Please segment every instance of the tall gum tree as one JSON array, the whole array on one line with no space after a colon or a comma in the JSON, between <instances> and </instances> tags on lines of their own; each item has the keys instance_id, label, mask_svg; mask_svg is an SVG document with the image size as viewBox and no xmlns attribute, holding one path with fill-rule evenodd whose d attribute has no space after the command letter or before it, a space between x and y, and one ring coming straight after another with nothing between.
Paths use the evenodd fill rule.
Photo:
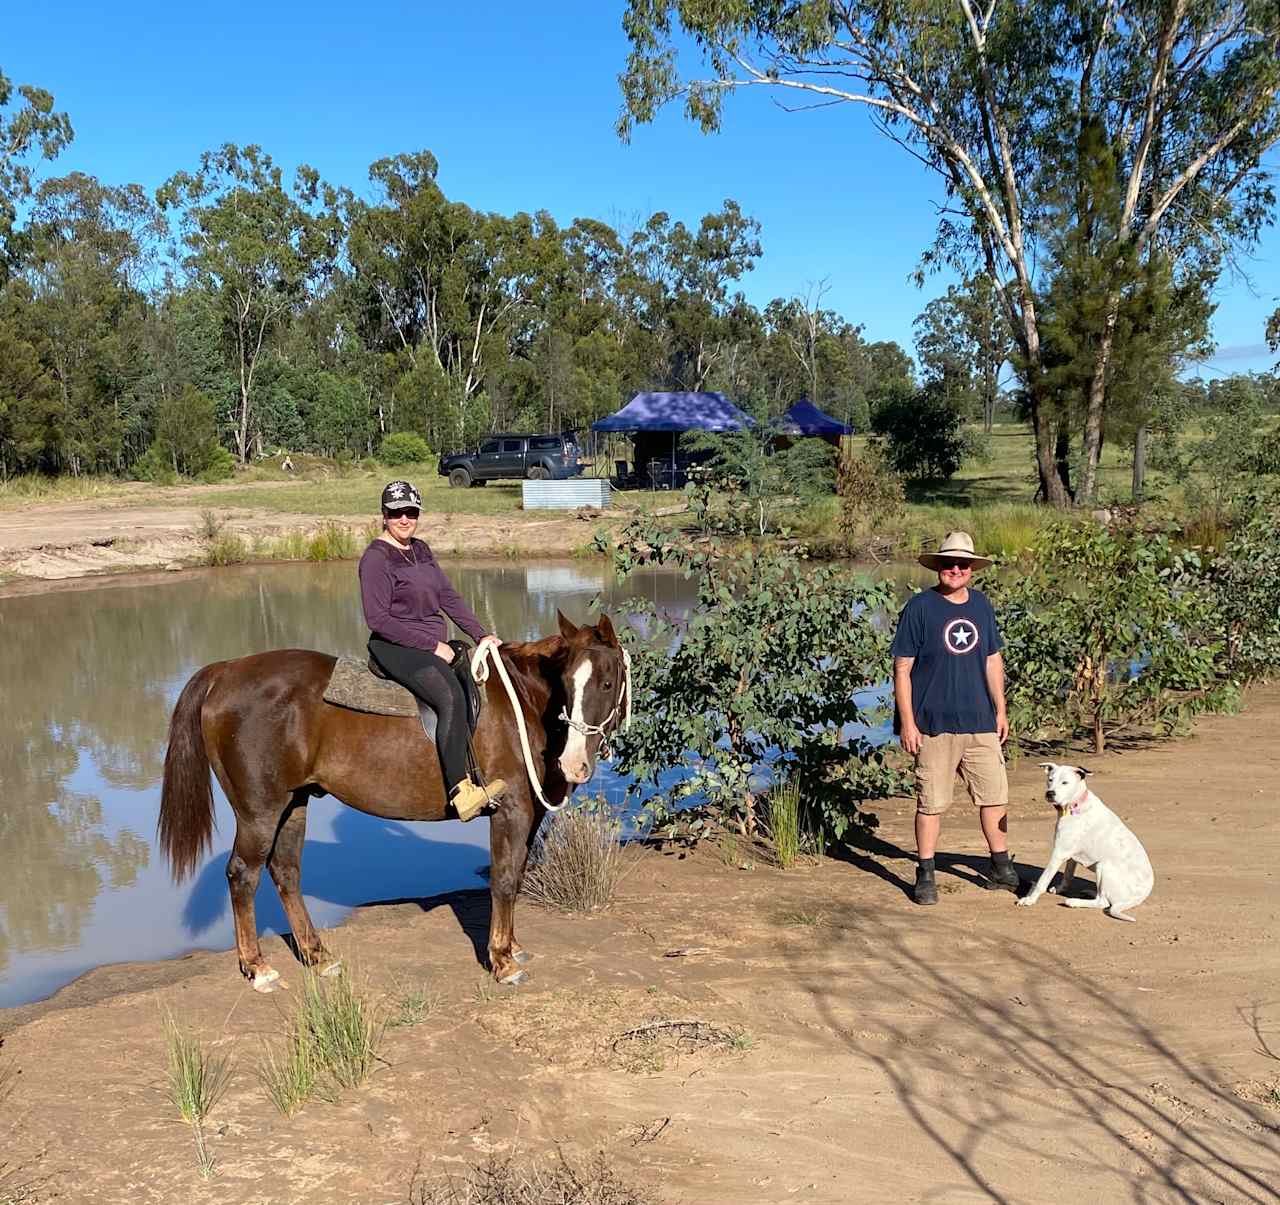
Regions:
<instances>
[{"instance_id":1,"label":"tall gum tree","mask_svg":"<svg viewBox=\"0 0 1280 1205\"><path fill-rule=\"evenodd\" d=\"M242 464L247 462L254 435L253 391L255 375L273 336L296 315L335 268L343 229L337 213L337 194L323 184L312 168L299 167L291 189L285 185L282 171L260 147L227 145L202 155L198 170L174 174L155 194L161 210L176 212L186 254L182 263L194 282L216 298L232 348L238 387L237 408L233 419L235 450Z\"/></svg>"},{"instance_id":2,"label":"tall gum tree","mask_svg":"<svg viewBox=\"0 0 1280 1205\"><path fill-rule=\"evenodd\" d=\"M1009 0L865 0L794 0L630 0L622 23L633 47L620 80L624 101L618 128L623 137L673 99L683 98L686 115L707 131L719 129L726 94L764 88L797 110L853 103L867 108L876 127L943 177L946 193L935 243L924 255L924 266L948 263L964 272L983 270L992 280L1015 342L1033 427L1041 495L1057 507L1072 502L1063 469L1055 458L1057 405L1045 376L1035 268L1050 216L1041 194L1046 156L1088 124L1101 126L1114 146L1125 202L1110 250L1118 264L1139 260L1152 240L1164 240L1167 254L1212 254L1254 238L1272 199L1260 167L1262 157L1280 135L1277 107L1280 7L1271 0ZM1102 328L1084 416L1084 462L1078 500L1094 496L1119 293L1100 308ZM706 72L682 71L682 51L700 49Z\"/></svg>"}]
</instances>

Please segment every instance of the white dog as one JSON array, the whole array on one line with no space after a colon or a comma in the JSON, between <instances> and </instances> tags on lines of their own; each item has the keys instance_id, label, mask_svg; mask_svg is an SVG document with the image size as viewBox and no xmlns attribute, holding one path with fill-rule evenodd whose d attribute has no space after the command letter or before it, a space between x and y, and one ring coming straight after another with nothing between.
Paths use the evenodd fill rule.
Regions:
<instances>
[{"instance_id":1,"label":"white dog","mask_svg":"<svg viewBox=\"0 0 1280 1205\"><path fill-rule=\"evenodd\" d=\"M1056 807L1058 816L1051 853L1044 871L1031 890L1015 902L1021 906L1032 906L1047 889L1065 895L1079 863L1096 870L1097 884L1096 899L1063 899L1065 906L1076 908L1102 908L1115 920L1134 921L1126 912L1148 898L1154 883L1153 871L1146 851L1136 836L1085 784L1087 769L1048 762L1040 764L1047 772L1046 799ZM1063 880L1053 888L1049 886L1058 869L1063 869Z\"/></svg>"}]
</instances>

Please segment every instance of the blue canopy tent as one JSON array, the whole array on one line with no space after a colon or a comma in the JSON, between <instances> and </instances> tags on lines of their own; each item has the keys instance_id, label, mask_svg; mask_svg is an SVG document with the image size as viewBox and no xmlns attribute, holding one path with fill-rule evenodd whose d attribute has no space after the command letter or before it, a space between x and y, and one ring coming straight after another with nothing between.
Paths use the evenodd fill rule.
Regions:
<instances>
[{"instance_id":1,"label":"blue canopy tent","mask_svg":"<svg viewBox=\"0 0 1280 1205\"><path fill-rule=\"evenodd\" d=\"M677 452L678 433L691 430L722 432L743 430L754 424L751 418L719 392L641 392L614 414L592 424L592 432L632 434L635 447L635 475L627 473L625 462L618 462L618 478L648 480L651 485L669 488L683 484L686 469L697 457L683 456Z\"/></svg>"},{"instance_id":2,"label":"blue canopy tent","mask_svg":"<svg viewBox=\"0 0 1280 1205\"><path fill-rule=\"evenodd\" d=\"M680 432L688 430L720 432L744 429L754 421L719 392L641 392L616 413L592 424L592 430L599 432Z\"/></svg>"},{"instance_id":3,"label":"blue canopy tent","mask_svg":"<svg viewBox=\"0 0 1280 1205\"><path fill-rule=\"evenodd\" d=\"M820 437L836 445L841 437L854 434L854 428L822 411L806 398L802 398L774 422L774 428L779 435L792 438L810 436Z\"/></svg>"}]
</instances>

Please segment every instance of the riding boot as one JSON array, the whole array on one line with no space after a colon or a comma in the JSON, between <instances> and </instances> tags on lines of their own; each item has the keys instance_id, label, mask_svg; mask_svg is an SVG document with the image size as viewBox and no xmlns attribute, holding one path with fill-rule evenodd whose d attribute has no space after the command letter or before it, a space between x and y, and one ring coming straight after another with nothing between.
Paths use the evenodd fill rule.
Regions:
<instances>
[{"instance_id":1,"label":"riding boot","mask_svg":"<svg viewBox=\"0 0 1280 1205\"><path fill-rule=\"evenodd\" d=\"M468 776L450 792L450 799L459 819L465 822L473 818L486 806L497 801L507 790L504 780L496 779L483 786L478 785Z\"/></svg>"}]
</instances>

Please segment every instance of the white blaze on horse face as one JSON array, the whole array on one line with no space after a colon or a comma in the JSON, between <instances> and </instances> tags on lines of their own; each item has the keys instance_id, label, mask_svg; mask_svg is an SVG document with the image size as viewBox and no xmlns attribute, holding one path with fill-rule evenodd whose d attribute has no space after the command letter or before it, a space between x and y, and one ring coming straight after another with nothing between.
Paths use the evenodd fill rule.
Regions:
<instances>
[{"instance_id":1,"label":"white blaze on horse face","mask_svg":"<svg viewBox=\"0 0 1280 1205\"><path fill-rule=\"evenodd\" d=\"M593 665L589 657L572 673L571 690L570 724L564 751L559 759L561 771L570 783L585 783L591 777L591 766L587 748L587 738L579 726L584 725L583 712L586 688L593 672Z\"/></svg>"}]
</instances>

